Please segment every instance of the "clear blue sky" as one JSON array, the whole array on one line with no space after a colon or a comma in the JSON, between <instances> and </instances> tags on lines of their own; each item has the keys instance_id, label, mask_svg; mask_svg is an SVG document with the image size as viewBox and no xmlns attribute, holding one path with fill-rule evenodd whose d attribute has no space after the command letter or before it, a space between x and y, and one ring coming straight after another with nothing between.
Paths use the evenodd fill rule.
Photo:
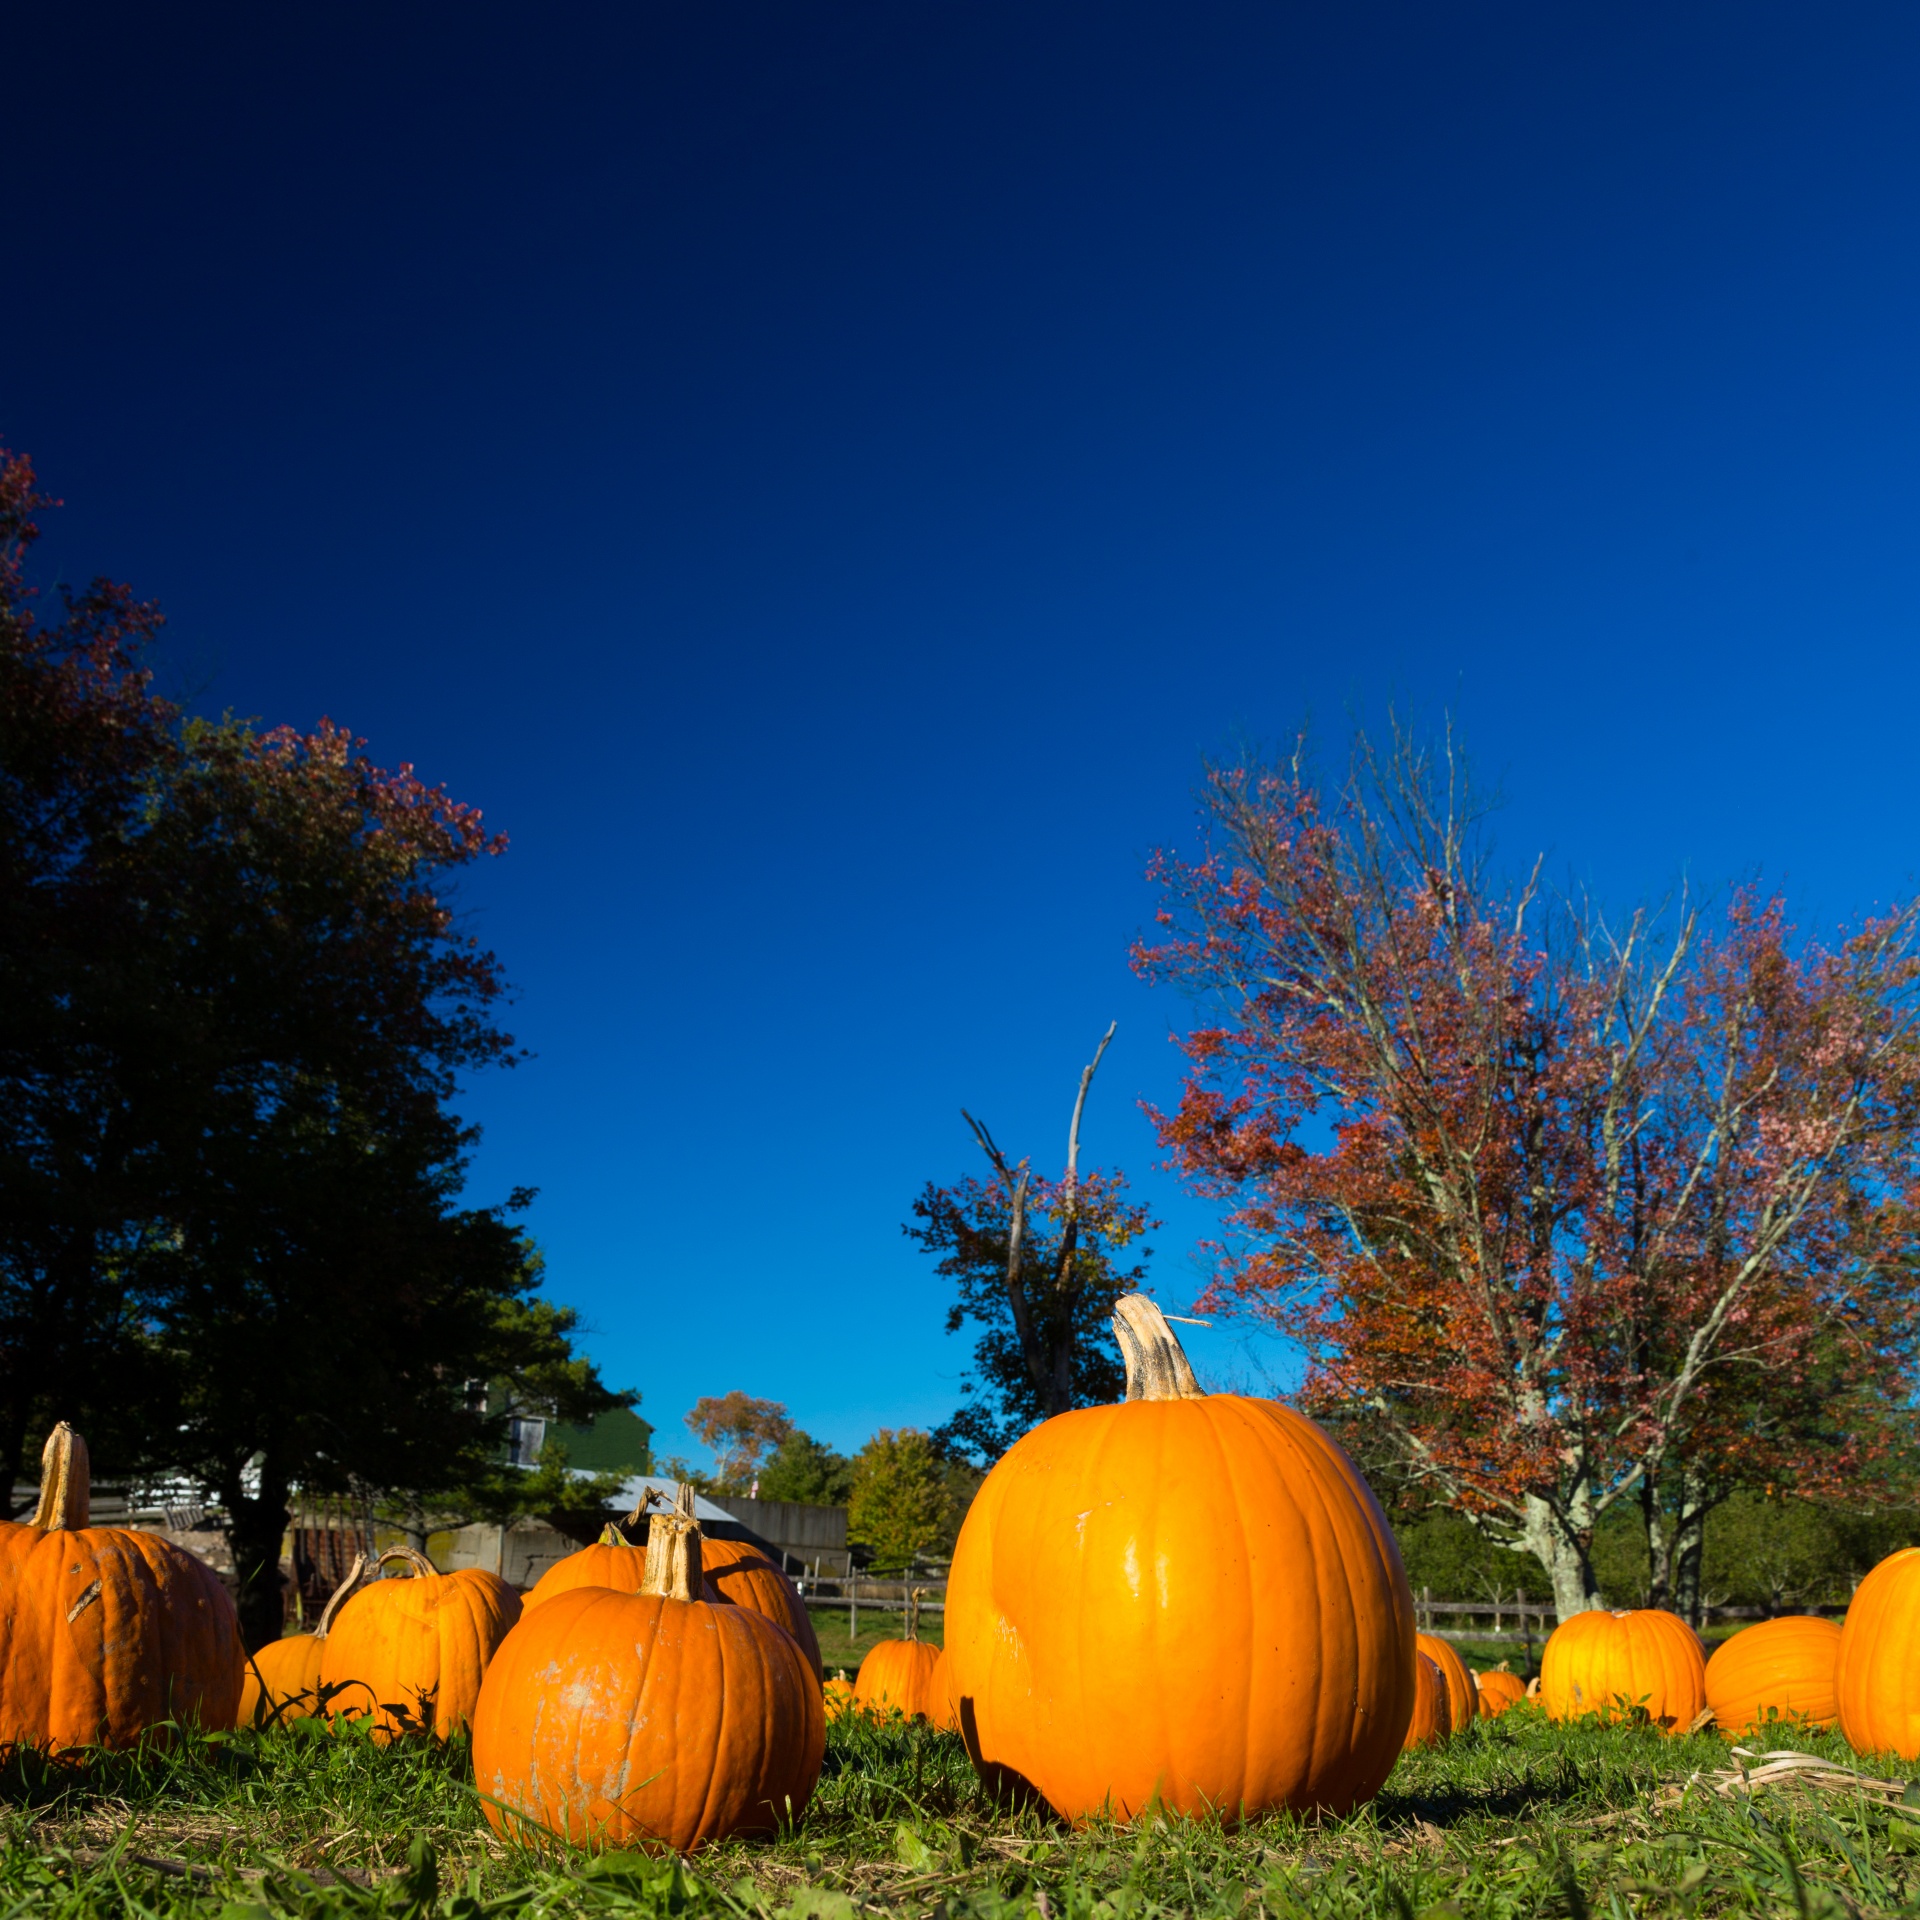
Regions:
<instances>
[{"instance_id":1,"label":"clear blue sky","mask_svg":"<svg viewBox=\"0 0 1920 1920\"><path fill-rule=\"evenodd\" d=\"M537 1058L474 1089L477 1198L532 1183L554 1294L585 1309L608 1378L638 1387L670 1447L695 1395L744 1387L839 1445L948 1412L964 1357L900 1225L921 1182L973 1170L963 1102L1016 1150L1058 1163L1074 1075L1109 1018L1121 1026L1089 1113L1090 1150L1163 1198L1157 1287L1183 1301L1208 1211L1171 1189L1136 1100L1172 1090L1178 1004L1130 980L1148 850L1188 835L1199 756L1402 704L1451 710L1507 798L1501 840L1622 902L1765 869L1813 928L1910 888L1920 568L1920 14L1911 7L957 4L622 4L595 8L41 6L9 21L7 294L0 306L0 430L68 501L48 548L63 569L125 576L169 608L168 686L273 722L337 717L482 808L514 846L464 897L519 986L512 1025ZM1195 1343L1216 1377L1287 1362L1222 1330Z\"/></svg>"}]
</instances>

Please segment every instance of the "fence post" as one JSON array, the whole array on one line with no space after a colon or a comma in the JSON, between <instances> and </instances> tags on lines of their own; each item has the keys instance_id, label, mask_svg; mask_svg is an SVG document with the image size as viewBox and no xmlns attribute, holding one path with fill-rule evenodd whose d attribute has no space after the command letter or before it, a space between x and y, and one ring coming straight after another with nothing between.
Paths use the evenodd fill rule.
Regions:
<instances>
[{"instance_id":1,"label":"fence post","mask_svg":"<svg viewBox=\"0 0 1920 1920\"><path fill-rule=\"evenodd\" d=\"M849 1641L857 1643L858 1627L858 1606L857 1581L849 1580L850 1608Z\"/></svg>"},{"instance_id":2,"label":"fence post","mask_svg":"<svg viewBox=\"0 0 1920 1920\"><path fill-rule=\"evenodd\" d=\"M1430 1634L1433 1629L1433 1617L1430 1586L1423 1585L1421 1592L1423 1619L1422 1630Z\"/></svg>"}]
</instances>

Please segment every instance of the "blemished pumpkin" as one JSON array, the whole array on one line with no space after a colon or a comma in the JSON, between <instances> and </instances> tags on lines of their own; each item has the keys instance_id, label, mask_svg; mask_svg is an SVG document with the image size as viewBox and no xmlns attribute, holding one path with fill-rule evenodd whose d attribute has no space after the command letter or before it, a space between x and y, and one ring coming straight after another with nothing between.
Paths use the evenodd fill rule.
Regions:
<instances>
[{"instance_id":1,"label":"blemished pumpkin","mask_svg":"<svg viewBox=\"0 0 1920 1920\"><path fill-rule=\"evenodd\" d=\"M1150 1807L1234 1819L1281 1807L1347 1810L1375 1794L1396 1761L1414 1709L1413 1601L1392 1532L1370 1490L1345 1453L1311 1421L1274 1401L1202 1391L1159 1307L1137 1293L1116 1302L1113 1325L1128 1367L1124 1403L1060 1414L1023 1436L993 1468L967 1514L951 1568L944 1633L963 1737L981 1776L998 1789L1029 1787L1067 1818L1132 1817Z\"/></svg>"},{"instance_id":2,"label":"blemished pumpkin","mask_svg":"<svg viewBox=\"0 0 1920 1920\"><path fill-rule=\"evenodd\" d=\"M1527 1687L1520 1677L1503 1668L1475 1672L1478 1716L1492 1718L1502 1715L1527 1697Z\"/></svg>"},{"instance_id":3,"label":"blemished pumpkin","mask_svg":"<svg viewBox=\"0 0 1920 1920\"><path fill-rule=\"evenodd\" d=\"M1715 1726L1732 1738L1765 1729L1771 1722L1789 1722L1822 1729L1832 1726L1838 1715L1836 1676L1842 1634L1839 1623L1811 1616L1785 1616L1747 1627L1720 1644L1704 1667L1706 1704L1713 1711Z\"/></svg>"},{"instance_id":4,"label":"blemished pumpkin","mask_svg":"<svg viewBox=\"0 0 1920 1920\"><path fill-rule=\"evenodd\" d=\"M426 1731L443 1740L470 1722L488 1662L522 1612L518 1594L495 1575L475 1568L442 1575L426 1556L411 1548L394 1548L378 1556L377 1567L398 1561L409 1569L410 1578L376 1578L353 1595L333 1621L322 1651L320 1675L329 1717L372 1719L374 1738L383 1743L401 1732Z\"/></svg>"},{"instance_id":5,"label":"blemished pumpkin","mask_svg":"<svg viewBox=\"0 0 1920 1920\"><path fill-rule=\"evenodd\" d=\"M1415 1651L1415 1693L1413 1710L1403 1742L1403 1752L1422 1747L1436 1749L1445 1745L1453 1730L1450 1706L1450 1692L1445 1675L1436 1661L1424 1651Z\"/></svg>"},{"instance_id":6,"label":"blemished pumpkin","mask_svg":"<svg viewBox=\"0 0 1920 1920\"><path fill-rule=\"evenodd\" d=\"M89 1462L84 1441L62 1422L45 1443L38 1506L29 1522L0 1526L0 1743L57 1751L93 1745L127 1748L155 1729L175 1722L219 1730L235 1725L246 1658L233 1605L218 1577L202 1561L153 1533L90 1525Z\"/></svg>"},{"instance_id":7,"label":"blemished pumpkin","mask_svg":"<svg viewBox=\"0 0 1920 1920\"><path fill-rule=\"evenodd\" d=\"M1681 1618L1662 1609L1594 1610L1572 1615L1556 1627L1544 1650L1540 1680L1541 1699L1550 1720L1567 1721L1595 1714L1604 1721L1626 1720L1642 1709L1653 1724L1674 1735L1687 1732L1705 1705L1704 1657L1698 1637Z\"/></svg>"},{"instance_id":8,"label":"blemished pumpkin","mask_svg":"<svg viewBox=\"0 0 1920 1920\"><path fill-rule=\"evenodd\" d=\"M553 1835L583 1847L631 1846L682 1853L736 1835L766 1834L803 1813L819 1776L826 1738L824 1693L793 1636L749 1608L705 1599L698 1524L677 1513L653 1516L641 1592L586 1587L563 1593L529 1610L501 1646L485 1678L473 1724L474 1767L487 1819L505 1837Z\"/></svg>"},{"instance_id":9,"label":"blemished pumpkin","mask_svg":"<svg viewBox=\"0 0 1920 1920\"><path fill-rule=\"evenodd\" d=\"M1920 1759L1920 1548L1903 1548L1883 1560L1859 1583L1846 1614L1836 1666L1835 1685L1839 1726L1851 1746L1860 1754L1891 1753L1907 1760Z\"/></svg>"},{"instance_id":10,"label":"blemished pumpkin","mask_svg":"<svg viewBox=\"0 0 1920 1920\"><path fill-rule=\"evenodd\" d=\"M357 1555L343 1582L328 1599L313 1632L285 1636L260 1648L248 1658L237 1723L242 1726L282 1725L297 1717L316 1715L320 1710L321 1661L333 1618L358 1586L365 1569L365 1557Z\"/></svg>"},{"instance_id":11,"label":"blemished pumpkin","mask_svg":"<svg viewBox=\"0 0 1920 1920\"><path fill-rule=\"evenodd\" d=\"M797 1640L819 1680L825 1677L816 1631L804 1602L789 1578L766 1556L745 1543L721 1540L703 1532L703 1575L710 1599L750 1607L789 1632ZM618 1526L609 1523L598 1541L550 1566L524 1600L530 1608L561 1592L584 1586L600 1586L626 1592L638 1592L645 1564L645 1546L633 1544L633 1533L644 1528L646 1513L643 1505ZM683 1484L676 1497L674 1509L692 1517L693 1488Z\"/></svg>"},{"instance_id":12,"label":"blemished pumpkin","mask_svg":"<svg viewBox=\"0 0 1920 1920\"><path fill-rule=\"evenodd\" d=\"M1450 1734L1463 1731L1477 1717L1477 1695L1472 1676L1458 1652L1445 1640L1434 1634L1422 1632L1416 1635L1416 1647L1433 1661L1445 1680L1448 1697Z\"/></svg>"}]
</instances>

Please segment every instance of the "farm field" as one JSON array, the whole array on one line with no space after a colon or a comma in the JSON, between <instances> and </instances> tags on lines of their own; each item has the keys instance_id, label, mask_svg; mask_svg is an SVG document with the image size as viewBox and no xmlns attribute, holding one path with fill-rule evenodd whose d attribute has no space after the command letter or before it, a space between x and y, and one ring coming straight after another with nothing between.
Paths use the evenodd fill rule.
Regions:
<instances>
[{"instance_id":1,"label":"farm field","mask_svg":"<svg viewBox=\"0 0 1920 1920\"><path fill-rule=\"evenodd\" d=\"M1046 1817L997 1809L980 1793L958 1740L923 1726L834 1725L820 1788L798 1831L775 1842L719 1846L689 1865L632 1855L546 1857L501 1846L483 1822L460 1742L377 1748L355 1731L328 1736L313 1726L203 1740L174 1755L101 1757L72 1770L11 1768L0 1792L0 1913L19 1920L129 1914L265 1920L265 1916L412 1915L478 1920L489 1913L822 1916L1147 1916L1522 1916L1867 1915L1920 1912L1920 1814L1866 1791L1799 1784L1721 1798L1688 1778L1729 1768L1727 1744L1711 1736L1668 1740L1646 1729L1555 1728L1525 1708L1471 1730L1442 1752L1406 1756L1375 1803L1349 1820L1270 1818L1237 1832L1185 1821L1071 1831ZM1842 1766L1859 1765L1835 1735L1793 1742Z\"/></svg>"},{"instance_id":2,"label":"farm field","mask_svg":"<svg viewBox=\"0 0 1920 1920\"><path fill-rule=\"evenodd\" d=\"M860 1611L858 1640L848 1637L849 1614L846 1605L833 1606L809 1605L808 1609L820 1646L823 1663L829 1672L845 1668L851 1678L868 1652L883 1639L898 1637L902 1631L900 1614L863 1606ZM942 1614L926 1610L919 1618L919 1638L937 1646L943 1644Z\"/></svg>"}]
</instances>

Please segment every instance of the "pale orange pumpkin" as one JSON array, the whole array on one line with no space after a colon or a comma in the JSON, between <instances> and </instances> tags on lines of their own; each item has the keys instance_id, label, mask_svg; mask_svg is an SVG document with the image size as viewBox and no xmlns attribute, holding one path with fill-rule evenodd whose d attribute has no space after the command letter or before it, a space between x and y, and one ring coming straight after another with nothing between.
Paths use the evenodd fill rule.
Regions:
<instances>
[{"instance_id":1,"label":"pale orange pumpkin","mask_svg":"<svg viewBox=\"0 0 1920 1920\"><path fill-rule=\"evenodd\" d=\"M320 1711L321 1661L332 1620L359 1584L365 1568L365 1556L356 1556L343 1582L329 1598L313 1632L285 1636L262 1647L249 1657L238 1714L239 1726L282 1725L294 1718L315 1715Z\"/></svg>"},{"instance_id":2,"label":"pale orange pumpkin","mask_svg":"<svg viewBox=\"0 0 1920 1920\"><path fill-rule=\"evenodd\" d=\"M90 1525L89 1457L79 1434L62 1422L45 1443L39 1503L29 1523L0 1525L0 1743L60 1751L92 1745L123 1748L171 1722L232 1728L240 1699L245 1657L233 1605L217 1575L199 1559L152 1533Z\"/></svg>"},{"instance_id":3,"label":"pale orange pumpkin","mask_svg":"<svg viewBox=\"0 0 1920 1920\"><path fill-rule=\"evenodd\" d=\"M1461 1732L1475 1720L1477 1713L1477 1695L1472 1676L1461 1657L1449 1642L1434 1634L1422 1632L1416 1635L1416 1647L1432 1660L1447 1684L1450 1734Z\"/></svg>"},{"instance_id":4,"label":"pale orange pumpkin","mask_svg":"<svg viewBox=\"0 0 1920 1920\"><path fill-rule=\"evenodd\" d=\"M1559 1624L1549 1638L1542 1658L1541 1695L1549 1719L1562 1722L1595 1714L1604 1721L1627 1719L1643 1708L1650 1722L1671 1734L1686 1733L1705 1705L1704 1657L1698 1637L1680 1617L1661 1609L1579 1612Z\"/></svg>"},{"instance_id":5,"label":"pale orange pumpkin","mask_svg":"<svg viewBox=\"0 0 1920 1920\"><path fill-rule=\"evenodd\" d=\"M1713 1710L1716 1727L1731 1738L1762 1730L1772 1721L1795 1722L1822 1729L1832 1726L1838 1715L1836 1676L1842 1632L1839 1623L1810 1616L1784 1616L1740 1630L1719 1646L1705 1665L1706 1704Z\"/></svg>"},{"instance_id":6,"label":"pale orange pumpkin","mask_svg":"<svg viewBox=\"0 0 1920 1920\"><path fill-rule=\"evenodd\" d=\"M1478 1716L1488 1718L1498 1717L1526 1698L1528 1690L1521 1678L1503 1667L1474 1673Z\"/></svg>"},{"instance_id":7,"label":"pale orange pumpkin","mask_svg":"<svg viewBox=\"0 0 1920 1920\"><path fill-rule=\"evenodd\" d=\"M1403 1743L1403 1751L1419 1748L1437 1749L1445 1745L1452 1733L1450 1694L1446 1676L1436 1661L1424 1651L1417 1651L1415 1657L1415 1691L1413 1711Z\"/></svg>"},{"instance_id":8,"label":"pale orange pumpkin","mask_svg":"<svg viewBox=\"0 0 1920 1920\"><path fill-rule=\"evenodd\" d=\"M964 1521L948 1588L945 1641L963 1737L981 1776L996 1786L1028 1785L1067 1818L1133 1817L1150 1806L1233 1819L1280 1807L1347 1809L1375 1794L1396 1761L1413 1711L1415 1678L1413 1603L1391 1528L1351 1460L1311 1421L1274 1401L1202 1391L1161 1311L1141 1294L1117 1302L1113 1324L1129 1369L1125 1403L1059 1414L1023 1436L993 1468Z\"/></svg>"},{"instance_id":9,"label":"pale orange pumpkin","mask_svg":"<svg viewBox=\"0 0 1920 1920\"><path fill-rule=\"evenodd\" d=\"M736 1835L770 1833L805 1811L825 1753L823 1691L792 1636L750 1608L703 1599L699 1526L677 1513L653 1517L641 1592L579 1587L531 1608L502 1644L487 1673L473 1721L474 1770L488 1821L509 1838L554 1835L586 1847L634 1846L682 1853Z\"/></svg>"},{"instance_id":10,"label":"pale orange pumpkin","mask_svg":"<svg viewBox=\"0 0 1920 1920\"><path fill-rule=\"evenodd\" d=\"M1841 1732L1860 1754L1890 1753L1907 1760L1920 1759L1920 1548L1905 1548L1891 1555L1869 1572L1856 1589L1845 1618L1835 1674L1836 1701Z\"/></svg>"},{"instance_id":11,"label":"pale orange pumpkin","mask_svg":"<svg viewBox=\"0 0 1920 1920\"><path fill-rule=\"evenodd\" d=\"M410 1578L374 1580L352 1596L335 1619L323 1648L320 1673L329 1717L372 1718L375 1739L383 1743L403 1731L428 1731L443 1740L470 1722L486 1665L522 1611L518 1594L495 1575L475 1568L444 1575L418 1550L397 1547L378 1556L379 1567L396 1560L410 1568Z\"/></svg>"}]
</instances>

